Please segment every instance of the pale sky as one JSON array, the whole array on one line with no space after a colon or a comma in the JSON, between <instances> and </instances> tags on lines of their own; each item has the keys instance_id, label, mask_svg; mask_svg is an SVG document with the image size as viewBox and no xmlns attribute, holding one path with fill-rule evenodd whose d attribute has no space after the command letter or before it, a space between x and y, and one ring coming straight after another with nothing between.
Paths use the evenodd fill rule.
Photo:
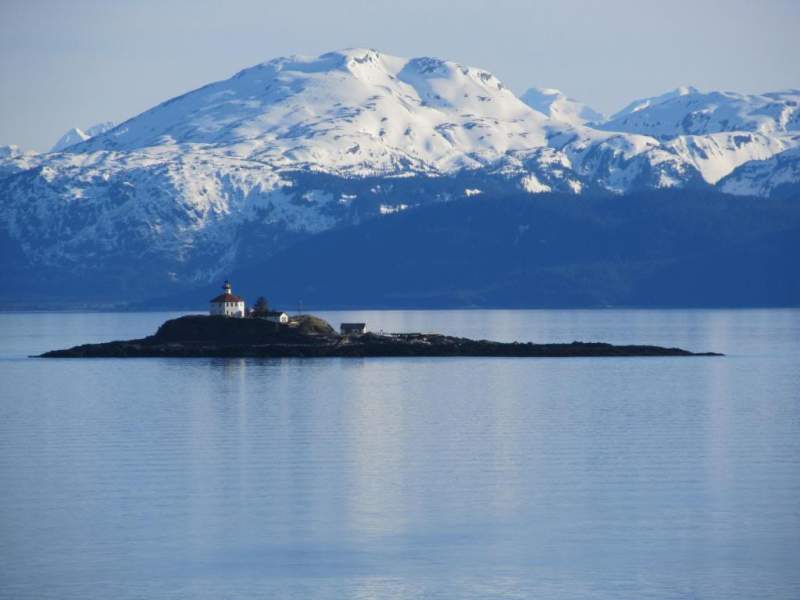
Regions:
<instances>
[{"instance_id":1,"label":"pale sky","mask_svg":"<svg viewBox=\"0 0 800 600\"><path fill-rule=\"evenodd\" d=\"M46 151L70 126L86 127L104 120L122 121L176 95L229 76L250 65L288 54L314 55L346 47L368 47L399 56L434 56L489 70L519 95L530 86L555 87L607 114L640 97L654 95L683 84L749 93L800 87L800 0L608 0L604 1L414 0L391 1L157 0L0 0L0 143Z\"/></svg>"}]
</instances>

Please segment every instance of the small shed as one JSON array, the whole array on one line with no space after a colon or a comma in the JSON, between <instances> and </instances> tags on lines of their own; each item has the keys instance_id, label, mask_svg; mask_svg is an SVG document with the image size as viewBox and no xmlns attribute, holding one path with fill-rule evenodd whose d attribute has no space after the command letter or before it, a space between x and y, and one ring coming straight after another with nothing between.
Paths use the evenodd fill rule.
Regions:
<instances>
[{"instance_id":1,"label":"small shed","mask_svg":"<svg viewBox=\"0 0 800 600\"><path fill-rule=\"evenodd\" d=\"M340 323L340 331L341 335L360 335L366 333L366 323Z\"/></svg>"},{"instance_id":2,"label":"small shed","mask_svg":"<svg viewBox=\"0 0 800 600\"><path fill-rule=\"evenodd\" d=\"M287 313L279 311L268 311L266 314L266 319L269 321L282 324L287 324L289 321L289 317Z\"/></svg>"}]
</instances>

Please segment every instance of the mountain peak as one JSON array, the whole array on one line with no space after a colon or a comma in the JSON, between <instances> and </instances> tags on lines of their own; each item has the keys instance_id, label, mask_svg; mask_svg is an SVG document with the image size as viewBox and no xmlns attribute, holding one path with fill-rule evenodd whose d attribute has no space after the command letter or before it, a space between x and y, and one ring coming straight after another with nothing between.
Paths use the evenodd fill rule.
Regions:
<instances>
[{"instance_id":1,"label":"mountain peak","mask_svg":"<svg viewBox=\"0 0 800 600\"><path fill-rule=\"evenodd\" d=\"M609 120L615 120L625 116L651 107L676 98L703 93L697 88L690 85L682 85L657 96L638 99L630 103L624 108L611 116Z\"/></svg>"},{"instance_id":2,"label":"mountain peak","mask_svg":"<svg viewBox=\"0 0 800 600\"><path fill-rule=\"evenodd\" d=\"M50 152L59 152L68 147L87 140L90 136L81 129L74 126L61 136L55 144L51 147Z\"/></svg>"},{"instance_id":3,"label":"mountain peak","mask_svg":"<svg viewBox=\"0 0 800 600\"><path fill-rule=\"evenodd\" d=\"M545 119L525 105L492 74L481 69L431 57L401 58L369 49L357 48L332 51L316 57L298 56L281 57L241 71L228 80L216 82L167 101L81 146L81 150L127 150L191 144L206 144L224 148L242 158L256 157L276 165L297 162L328 170L397 169L397 164L426 164L425 170L449 170L466 166L476 167L498 159L508 152L545 145Z\"/></svg>"},{"instance_id":4,"label":"mountain peak","mask_svg":"<svg viewBox=\"0 0 800 600\"><path fill-rule=\"evenodd\" d=\"M683 96L693 94L698 94L702 92L699 89L693 86L689 85L683 85L685 86L680 86L674 89L672 92L675 96Z\"/></svg>"},{"instance_id":5,"label":"mountain peak","mask_svg":"<svg viewBox=\"0 0 800 600\"><path fill-rule=\"evenodd\" d=\"M84 130L77 127L73 127L60 137L58 141L53 145L49 152L59 152L80 143L88 140L113 128L116 125L110 121L106 121L94 125Z\"/></svg>"},{"instance_id":6,"label":"mountain peak","mask_svg":"<svg viewBox=\"0 0 800 600\"><path fill-rule=\"evenodd\" d=\"M593 122L598 122L604 119L603 115L586 104L573 99L557 89L532 87L525 92L520 98L528 106L554 120L574 125L583 125Z\"/></svg>"},{"instance_id":7,"label":"mountain peak","mask_svg":"<svg viewBox=\"0 0 800 600\"><path fill-rule=\"evenodd\" d=\"M365 69L373 68L379 71L387 69L387 63L393 63L404 60L380 52L374 49L364 48L345 48L324 53L318 56L303 55L297 54L277 57L244 69L236 73L230 80L244 79L252 77L259 78L285 78L293 75L296 77L317 75L321 76L332 75L338 73L344 74L349 73L356 76Z\"/></svg>"}]
</instances>

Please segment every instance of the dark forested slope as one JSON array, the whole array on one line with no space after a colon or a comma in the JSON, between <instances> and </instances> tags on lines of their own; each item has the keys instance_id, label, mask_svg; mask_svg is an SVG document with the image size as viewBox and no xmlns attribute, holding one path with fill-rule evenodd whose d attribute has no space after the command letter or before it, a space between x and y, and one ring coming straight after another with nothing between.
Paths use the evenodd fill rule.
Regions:
<instances>
[{"instance_id":1,"label":"dark forested slope","mask_svg":"<svg viewBox=\"0 0 800 600\"><path fill-rule=\"evenodd\" d=\"M481 196L374 219L357 226L321 233L255 266L246 266L231 274L238 290L248 298L264 293L287 308L299 305L326 307L480 307L703 306L800 306L800 203L786 199L740 198L702 191L661 191L593 198L559 195L487 197ZM161 301L165 305L200 305L213 288Z\"/></svg>"}]
</instances>

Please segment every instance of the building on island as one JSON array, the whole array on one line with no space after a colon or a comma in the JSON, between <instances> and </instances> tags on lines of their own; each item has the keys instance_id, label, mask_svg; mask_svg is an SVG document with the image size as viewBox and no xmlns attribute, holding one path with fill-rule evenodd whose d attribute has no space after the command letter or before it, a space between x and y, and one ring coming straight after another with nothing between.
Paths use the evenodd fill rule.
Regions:
<instances>
[{"instance_id":1,"label":"building on island","mask_svg":"<svg viewBox=\"0 0 800 600\"><path fill-rule=\"evenodd\" d=\"M253 318L257 318L280 324L289 324L289 317L287 313L280 311L270 310L268 302L264 296L260 296L254 305L249 311L248 315Z\"/></svg>"},{"instance_id":2,"label":"building on island","mask_svg":"<svg viewBox=\"0 0 800 600\"><path fill-rule=\"evenodd\" d=\"M245 317L245 303L244 299L232 293L232 287L230 281L225 281L223 288L223 293L210 300L210 307L209 311L210 315L217 315L231 317L241 318Z\"/></svg>"},{"instance_id":3,"label":"building on island","mask_svg":"<svg viewBox=\"0 0 800 600\"><path fill-rule=\"evenodd\" d=\"M340 323L340 335L360 335L366 333L366 323Z\"/></svg>"},{"instance_id":4,"label":"building on island","mask_svg":"<svg viewBox=\"0 0 800 600\"><path fill-rule=\"evenodd\" d=\"M287 313L279 311L268 311L265 318L269 321L282 324L287 324L289 321L289 317Z\"/></svg>"},{"instance_id":5,"label":"building on island","mask_svg":"<svg viewBox=\"0 0 800 600\"><path fill-rule=\"evenodd\" d=\"M245 299L232 293L232 286L230 282L226 280L223 286L223 293L210 300L209 314L213 316L222 316L240 318L248 317L264 319L268 321L280 324L289 324L290 319L288 314L282 311L269 310L267 300L263 296L258 298L255 305L248 310L245 305Z\"/></svg>"}]
</instances>

